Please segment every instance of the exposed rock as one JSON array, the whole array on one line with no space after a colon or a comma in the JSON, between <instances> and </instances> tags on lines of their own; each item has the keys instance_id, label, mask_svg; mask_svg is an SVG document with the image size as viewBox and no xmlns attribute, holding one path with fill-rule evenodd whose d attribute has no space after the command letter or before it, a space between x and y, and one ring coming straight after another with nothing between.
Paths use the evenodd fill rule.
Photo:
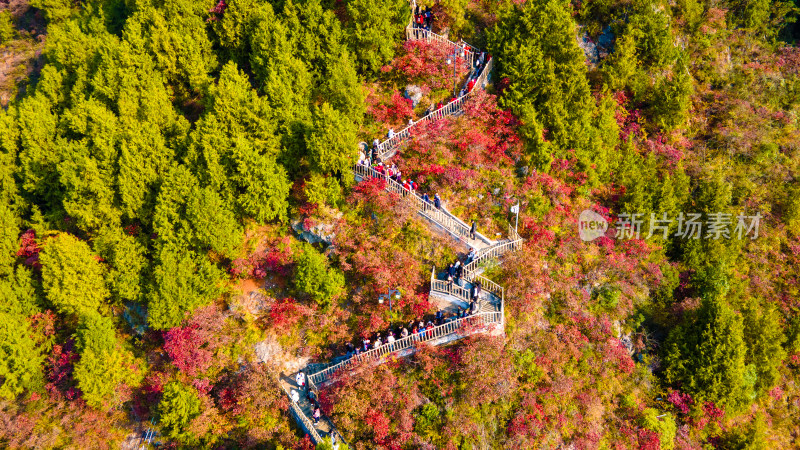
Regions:
<instances>
[{"instance_id":1,"label":"exposed rock","mask_svg":"<svg viewBox=\"0 0 800 450\"><path fill-rule=\"evenodd\" d=\"M321 222L315 222L308 228L308 223L302 220L296 220L291 223L291 228L295 231L299 239L303 240L312 244L323 243L326 245L330 245L335 237L334 228L335 230L335 225L331 223Z\"/></svg>"},{"instance_id":2,"label":"exposed rock","mask_svg":"<svg viewBox=\"0 0 800 450\"><path fill-rule=\"evenodd\" d=\"M241 312L245 311L253 315L258 316L266 313L270 310L270 306L275 300L269 297L259 290L257 290L234 298L229 303L229 309L233 312Z\"/></svg>"},{"instance_id":3,"label":"exposed rock","mask_svg":"<svg viewBox=\"0 0 800 450\"><path fill-rule=\"evenodd\" d=\"M418 86L413 84L405 86L405 96L412 101L412 107L416 107L421 99L422 99L423 95L422 89Z\"/></svg>"},{"instance_id":4,"label":"exposed rock","mask_svg":"<svg viewBox=\"0 0 800 450\"><path fill-rule=\"evenodd\" d=\"M305 367L309 362L310 358L306 357L297 357L288 352L283 349L274 336L270 335L264 340L255 345L255 352L257 357L260 362L273 366L286 373L294 373Z\"/></svg>"},{"instance_id":5,"label":"exposed rock","mask_svg":"<svg viewBox=\"0 0 800 450\"><path fill-rule=\"evenodd\" d=\"M609 26L606 26L602 33L598 36L596 40L592 40L586 31L579 33L578 40L579 47L583 50L588 64L592 65L596 65L603 59L608 56L612 49L614 36Z\"/></svg>"}]
</instances>

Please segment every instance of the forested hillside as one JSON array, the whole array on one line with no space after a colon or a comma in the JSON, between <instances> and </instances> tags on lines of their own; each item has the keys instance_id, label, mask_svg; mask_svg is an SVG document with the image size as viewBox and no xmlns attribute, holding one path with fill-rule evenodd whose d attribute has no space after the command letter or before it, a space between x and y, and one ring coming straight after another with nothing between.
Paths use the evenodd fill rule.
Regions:
<instances>
[{"instance_id":1,"label":"forested hillside","mask_svg":"<svg viewBox=\"0 0 800 450\"><path fill-rule=\"evenodd\" d=\"M0 279L0 445L7 448L223 448L309 449L315 446L295 419L281 379L340 357L354 344L433 316L441 306L430 294L432 272L464 258L469 246L433 226L379 179L355 182L351 167L371 155L372 142L419 123L391 160L406 180L492 240L512 232L516 218L509 208L518 204L521 248L480 266L483 274L504 287L504 330L474 334L446 346L419 345L414 355L364 367L320 388L320 408L352 449L440 449L756 449L800 447L800 70L798 6L791 0L625 0L419 0L421 11L430 6L432 32L486 51L492 62L489 84L472 92L459 113L422 123L420 119L450 100L469 77L455 56L427 40L405 40L412 11L405 0L8 0L0 4ZM607 232L586 238L586 216L607 224Z\"/></svg>"}]
</instances>

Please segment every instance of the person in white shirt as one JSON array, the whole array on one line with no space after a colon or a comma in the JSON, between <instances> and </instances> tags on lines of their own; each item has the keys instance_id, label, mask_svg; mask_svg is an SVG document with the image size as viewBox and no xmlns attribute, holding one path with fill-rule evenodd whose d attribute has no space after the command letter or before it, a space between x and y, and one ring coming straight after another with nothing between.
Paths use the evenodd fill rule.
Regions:
<instances>
[{"instance_id":1,"label":"person in white shirt","mask_svg":"<svg viewBox=\"0 0 800 450\"><path fill-rule=\"evenodd\" d=\"M291 392L290 397L293 402L296 403L298 402L300 398L299 394L296 390L292 389Z\"/></svg>"},{"instance_id":2,"label":"person in white shirt","mask_svg":"<svg viewBox=\"0 0 800 450\"><path fill-rule=\"evenodd\" d=\"M394 137L395 133L393 129L394 128L390 128L387 134L388 139L392 139Z\"/></svg>"},{"instance_id":3,"label":"person in white shirt","mask_svg":"<svg viewBox=\"0 0 800 450\"><path fill-rule=\"evenodd\" d=\"M304 373L301 369L296 376L296 382L298 386L298 387L303 388L305 387L306 378Z\"/></svg>"}]
</instances>

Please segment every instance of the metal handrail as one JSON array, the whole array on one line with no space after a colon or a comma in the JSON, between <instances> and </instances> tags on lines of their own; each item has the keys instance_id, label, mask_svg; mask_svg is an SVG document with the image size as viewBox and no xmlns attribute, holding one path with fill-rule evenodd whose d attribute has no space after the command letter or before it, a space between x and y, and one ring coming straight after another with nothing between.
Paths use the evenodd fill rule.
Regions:
<instances>
[{"instance_id":1,"label":"metal handrail","mask_svg":"<svg viewBox=\"0 0 800 450\"><path fill-rule=\"evenodd\" d=\"M411 138L411 130L415 127L425 122L436 120L461 112L463 105L470 96L474 94L478 90L474 89L464 95L452 100L445 105L427 115L393 135L393 136L378 144L378 155L381 160L385 160L391 157L402 142ZM489 59L483 66L481 72L476 80L475 86L481 89L485 88L489 74L493 66L493 60Z\"/></svg>"},{"instance_id":2,"label":"metal handrail","mask_svg":"<svg viewBox=\"0 0 800 450\"><path fill-rule=\"evenodd\" d=\"M499 312L482 312L470 316L450 321L423 332L419 332L397 340L391 343L387 343L379 347L354 356L340 363L308 376L315 386L324 383L337 372L365 362L375 361L396 352L414 347L416 343L432 341L449 335L458 334L462 326L469 324L483 326L494 323L499 324L503 322Z\"/></svg>"},{"instance_id":3,"label":"metal handrail","mask_svg":"<svg viewBox=\"0 0 800 450\"><path fill-rule=\"evenodd\" d=\"M467 241L471 235L470 231L471 227L444 209L442 208L436 209L433 204L427 202L423 199L414 191L404 188L401 184L396 181L368 166L360 165L355 165L352 170L355 175L363 179L370 178L376 178L383 179L386 183L385 190L399 195L405 200L411 202L420 213L454 234L460 239ZM475 235L483 241L489 244L494 244L494 240L493 242L480 233L476 231Z\"/></svg>"},{"instance_id":4,"label":"metal handrail","mask_svg":"<svg viewBox=\"0 0 800 450\"><path fill-rule=\"evenodd\" d=\"M289 398L291 407L293 412L298 419L303 423L311 438L315 444L322 441L322 437L320 436L313 423L303 412L299 405L292 399L290 394L285 387L286 386L281 385L284 391Z\"/></svg>"}]
</instances>

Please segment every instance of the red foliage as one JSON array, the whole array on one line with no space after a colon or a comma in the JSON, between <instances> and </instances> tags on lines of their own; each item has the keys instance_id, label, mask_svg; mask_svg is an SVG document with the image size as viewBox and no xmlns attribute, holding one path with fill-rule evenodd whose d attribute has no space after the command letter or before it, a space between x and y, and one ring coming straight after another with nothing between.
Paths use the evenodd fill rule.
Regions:
<instances>
[{"instance_id":1,"label":"red foliage","mask_svg":"<svg viewBox=\"0 0 800 450\"><path fill-rule=\"evenodd\" d=\"M639 450L660 450L661 448L660 438L658 433L654 431L647 429L641 428L638 432Z\"/></svg>"},{"instance_id":2,"label":"red foliage","mask_svg":"<svg viewBox=\"0 0 800 450\"><path fill-rule=\"evenodd\" d=\"M211 366L213 353L203 347L207 342L207 335L195 324L182 327L175 327L169 330L164 333L164 349L172 360L172 362L180 371L192 376L196 375L205 371Z\"/></svg>"},{"instance_id":3,"label":"red foliage","mask_svg":"<svg viewBox=\"0 0 800 450\"><path fill-rule=\"evenodd\" d=\"M283 276L288 276L290 272L293 260L293 256L291 248L291 239L288 235L282 238L273 240L265 249L253 253L246 258L241 258L234 260L231 264L230 273L236 276L242 275L254 278L263 279L270 272L279 274Z\"/></svg>"},{"instance_id":4,"label":"red foliage","mask_svg":"<svg viewBox=\"0 0 800 450\"><path fill-rule=\"evenodd\" d=\"M368 99L368 113L372 115L378 122L391 124L406 123L409 118L413 117L413 111L410 100L406 98L398 92L394 92L389 102L385 103L381 102L374 98Z\"/></svg>"},{"instance_id":5,"label":"red foliage","mask_svg":"<svg viewBox=\"0 0 800 450\"><path fill-rule=\"evenodd\" d=\"M136 224L127 225L124 229L126 233L127 234L131 236L138 236L141 230L141 229L140 225Z\"/></svg>"},{"instance_id":6,"label":"red foliage","mask_svg":"<svg viewBox=\"0 0 800 450\"><path fill-rule=\"evenodd\" d=\"M310 438L308 434L307 434L293 446L294 450L313 450L316 448Z\"/></svg>"},{"instance_id":7,"label":"red foliage","mask_svg":"<svg viewBox=\"0 0 800 450\"><path fill-rule=\"evenodd\" d=\"M273 328L280 333L285 333L292 330L295 325L303 318L311 314L311 311L306 307L297 303L293 298L285 298L273 304L269 312L269 317Z\"/></svg>"},{"instance_id":8,"label":"red foliage","mask_svg":"<svg viewBox=\"0 0 800 450\"><path fill-rule=\"evenodd\" d=\"M20 246L15 255L26 258L24 263L29 266L38 268L42 267L38 261L38 256L41 249L36 241L35 230L30 229L25 231L20 238Z\"/></svg>"},{"instance_id":9,"label":"red foliage","mask_svg":"<svg viewBox=\"0 0 800 450\"><path fill-rule=\"evenodd\" d=\"M76 350L74 340L70 339L62 345L54 345L51 356L48 359L49 367L47 373L48 382L45 387L52 398L59 399L63 397L69 400L79 398L82 394L80 390L76 387L73 377L74 366L81 357Z\"/></svg>"},{"instance_id":10,"label":"red foliage","mask_svg":"<svg viewBox=\"0 0 800 450\"><path fill-rule=\"evenodd\" d=\"M692 405L693 405L694 401L690 394L679 392L681 391L672 390L668 395L667 399L677 410L683 414L688 414Z\"/></svg>"}]
</instances>

